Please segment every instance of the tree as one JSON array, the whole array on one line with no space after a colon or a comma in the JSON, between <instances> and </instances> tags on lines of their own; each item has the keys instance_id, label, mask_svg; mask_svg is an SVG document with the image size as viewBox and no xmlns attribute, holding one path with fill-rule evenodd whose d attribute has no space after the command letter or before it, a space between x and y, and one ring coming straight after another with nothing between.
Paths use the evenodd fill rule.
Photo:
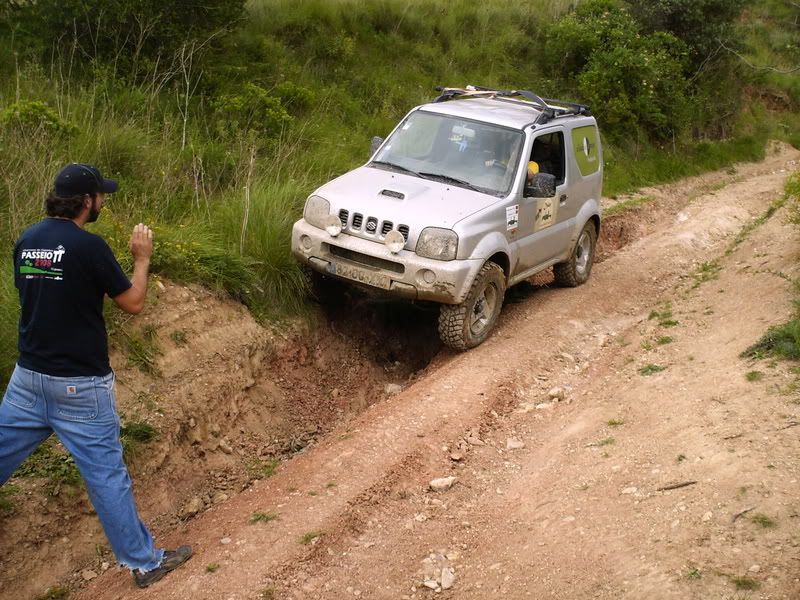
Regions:
<instances>
[{"instance_id":1,"label":"tree","mask_svg":"<svg viewBox=\"0 0 800 600\"><path fill-rule=\"evenodd\" d=\"M685 44L669 33L643 34L639 24L623 6L610 0L589 0L554 25L546 40L546 62L556 79L560 79L562 87L572 87L581 100L588 102L603 124L606 134L613 138L633 137L639 130L656 139L670 139L685 126L688 104L686 98L687 82L683 72L687 50Z\"/></svg>"},{"instance_id":2,"label":"tree","mask_svg":"<svg viewBox=\"0 0 800 600\"><path fill-rule=\"evenodd\" d=\"M732 47L737 46L733 36L737 20L748 0L629 0L632 14L641 23L645 32L667 31L685 43L689 49L690 67L696 70L704 63L717 54L722 44Z\"/></svg>"}]
</instances>

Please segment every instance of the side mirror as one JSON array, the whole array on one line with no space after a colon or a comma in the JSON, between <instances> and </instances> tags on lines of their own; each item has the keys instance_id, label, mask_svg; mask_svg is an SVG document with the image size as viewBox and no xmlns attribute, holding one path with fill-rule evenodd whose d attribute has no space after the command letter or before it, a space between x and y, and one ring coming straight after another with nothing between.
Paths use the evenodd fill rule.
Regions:
<instances>
[{"instance_id":1,"label":"side mirror","mask_svg":"<svg viewBox=\"0 0 800 600\"><path fill-rule=\"evenodd\" d=\"M378 136L374 136L371 141L370 156L374 155L385 139Z\"/></svg>"},{"instance_id":2,"label":"side mirror","mask_svg":"<svg viewBox=\"0 0 800 600\"><path fill-rule=\"evenodd\" d=\"M523 194L525 197L544 198L550 198L555 196L556 192L556 176L548 173L537 173L532 178L531 183L526 183Z\"/></svg>"}]
</instances>

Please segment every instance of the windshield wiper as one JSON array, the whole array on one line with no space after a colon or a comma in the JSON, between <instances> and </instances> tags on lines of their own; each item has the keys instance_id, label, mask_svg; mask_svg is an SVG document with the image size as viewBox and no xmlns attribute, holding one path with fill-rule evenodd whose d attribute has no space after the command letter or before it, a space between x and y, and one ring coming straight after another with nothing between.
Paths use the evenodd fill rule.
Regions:
<instances>
[{"instance_id":1,"label":"windshield wiper","mask_svg":"<svg viewBox=\"0 0 800 600\"><path fill-rule=\"evenodd\" d=\"M477 191L484 192L485 190L474 185L468 182L445 174L426 172L421 172L418 174L426 178L437 179L446 182L461 186Z\"/></svg>"},{"instance_id":2,"label":"windshield wiper","mask_svg":"<svg viewBox=\"0 0 800 600\"><path fill-rule=\"evenodd\" d=\"M395 170L401 171L401 172L416 176L420 176L420 174L415 171L402 166L398 164L386 161L376 160L369 162L370 165L376 165L385 166Z\"/></svg>"},{"instance_id":3,"label":"windshield wiper","mask_svg":"<svg viewBox=\"0 0 800 600\"><path fill-rule=\"evenodd\" d=\"M395 170L411 175L428 179L434 179L458 185L476 191L486 193L487 190L474 185L468 182L445 174L428 172L417 172L398 164L386 161L376 160L369 162L370 165L377 165L387 167L390 169Z\"/></svg>"}]
</instances>

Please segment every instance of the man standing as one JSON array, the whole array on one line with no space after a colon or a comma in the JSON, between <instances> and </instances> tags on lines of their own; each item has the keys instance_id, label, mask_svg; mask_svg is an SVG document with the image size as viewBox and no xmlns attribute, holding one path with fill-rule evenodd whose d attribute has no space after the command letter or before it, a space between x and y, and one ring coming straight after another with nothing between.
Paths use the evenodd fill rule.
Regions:
<instances>
[{"instance_id":1,"label":"man standing","mask_svg":"<svg viewBox=\"0 0 800 600\"><path fill-rule=\"evenodd\" d=\"M129 246L135 264L131 281L123 272L105 240L84 230L85 223L97 220L106 195L117 190L117 181L105 179L93 165L72 163L61 169L46 202L47 218L24 231L14 247L15 284L20 295L19 358L0 407L0 486L8 480L16 469L53 431L72 455L118 562L131 570L138 587L147 587L190 558L191 548L184 545L171 552L156 548L152 536L138 515L120 441L120 424L114 390L114 375L109 362L106 330L103 315L103 300L107 294L125 312L137 314L144 308L150 259L153 250L152 231L141 223L134 227Z\"/></svg>"}]
</instances>

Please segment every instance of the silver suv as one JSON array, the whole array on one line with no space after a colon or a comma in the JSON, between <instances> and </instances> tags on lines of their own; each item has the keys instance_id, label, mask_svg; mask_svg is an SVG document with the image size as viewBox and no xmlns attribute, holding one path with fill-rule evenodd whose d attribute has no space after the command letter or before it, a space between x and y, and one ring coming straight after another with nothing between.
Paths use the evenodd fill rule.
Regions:
<instances>
[{"instance_id":1,"label":"silver suv","mask_svg":"<svg viewBox=\"0 0 800 600\"><path fill-rule=\"evenodd\" d=\"M557 284L577 287L590 276L599 229L603 161L597 124L586 106L541 98L531 92L445 87L433 102L412 109L385 141L375 137L371 161L321 186L306 201L303 217L293 226L292 249L298 260L309 267L318 284L326 278L343 280L412 300L440 302L439 333L444 343L460 351L476 346L486 339L499 316L506 288L552 266Z\"/></svg>"}]
</instances>

